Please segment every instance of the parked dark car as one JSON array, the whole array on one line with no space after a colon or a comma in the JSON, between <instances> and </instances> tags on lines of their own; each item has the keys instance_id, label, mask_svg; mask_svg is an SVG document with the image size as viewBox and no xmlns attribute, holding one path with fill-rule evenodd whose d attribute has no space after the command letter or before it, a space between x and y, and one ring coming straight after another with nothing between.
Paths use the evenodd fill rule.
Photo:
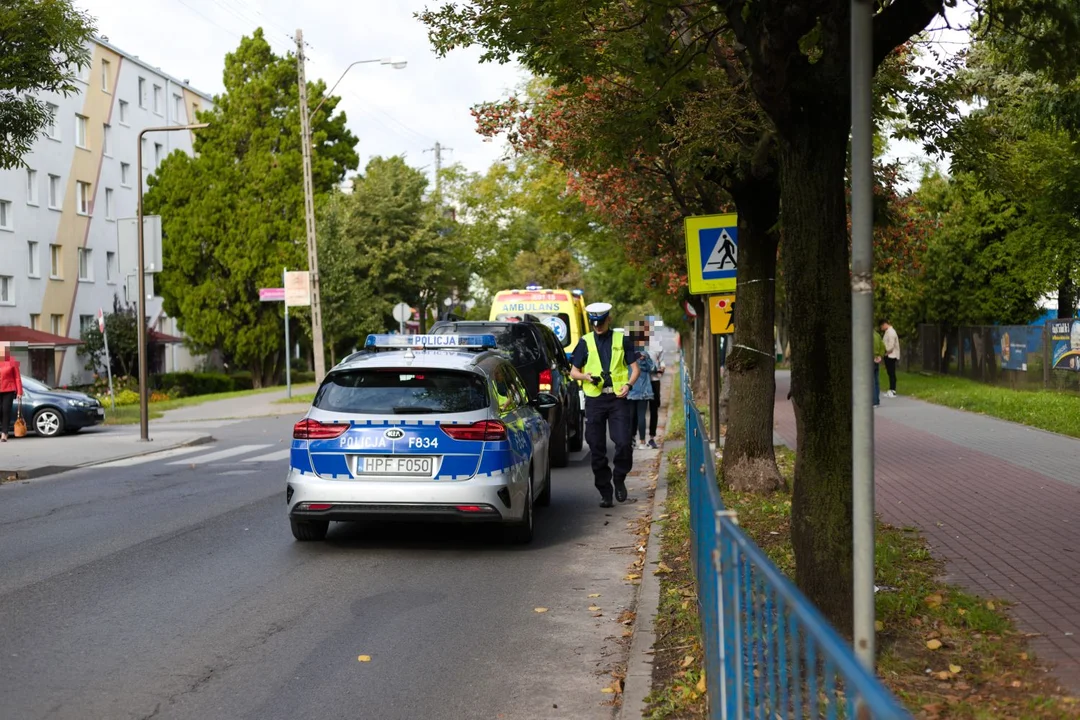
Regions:
<instances>
[{"instance_id":1,"label":"parked dark car","mask_svg":"<svg viewBox=\"0 0 1080 720\"><path fill-rule=\"evenodd\" d=\"M66 432L75 432L83 428L101 423L105 420L104 409L97 399L82 393L51 388L38 380L22 375L23 393L21 405L22 415L29 429L41 436L51 437Z\"/></svg>"},{"instance_id":2,"label":"parked dark car","mask_svg":"<svg viewBox=\"0 0 1080 720\"><path fill-rule=\"evenodd\" d=\"M570 379L570 365L564 349L551 329L539 322L463 321L439 321L429 331L434 334L493 334L499 349L507 353L524 382L531 398L535 401L539 392L549 392L558 398L559 404L544 414L551 429L550 457L553 467L565 467L569 461L569 453L581 450L584 440L584 415L581 406L579 382Z\"/></svg>"}]
</instances>

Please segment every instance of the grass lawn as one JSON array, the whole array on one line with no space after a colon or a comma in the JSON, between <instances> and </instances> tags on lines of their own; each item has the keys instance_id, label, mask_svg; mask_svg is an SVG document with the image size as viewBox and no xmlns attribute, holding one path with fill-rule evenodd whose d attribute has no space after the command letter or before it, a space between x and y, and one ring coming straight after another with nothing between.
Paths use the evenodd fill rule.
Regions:
<instances>
[{"instance_id":1,"label":"grass lawn","mask_svg":"<svg viewBox=\"0 0 1080 720\"><path fill-rule=\"evenodd\" d=\"M197 405L207 402L256 395L281 390L280 386L250 390L245 390L177 398L159 402L153 402L149 404L149 419L160 418L165 411L183 407ZM118 406L113 410L110 402L107 398L103 402L106 412L105 425L131 424L138 423L140 418L140 405Z\"/></svg>"},{"instance_id":2,"label":"grass lawn","mask_svg":"<svg viewBox=\"0 0 1080 720\"><path fill-rule=\"evenodd\" d=\"M310 404L314 398L315 393L295 394L295 392L291 398L284 398L273 401L277 404Z\"/></svg>"},{"instance_id":3,"label":"grass lawn","mask_svg":"<svg viewBox=\"0 0 1080 720\"><path fill-rule=\"evenodd\" d=\"M900 372L898 376L898 389L900 393L945 406L983 414L1074 437L1080 437L1080 395L1044 390L1016 390L988 385L964 378L908 372ZM883 372L881 377L887 389L887 380Z\"/></svg>"}]
</instances>

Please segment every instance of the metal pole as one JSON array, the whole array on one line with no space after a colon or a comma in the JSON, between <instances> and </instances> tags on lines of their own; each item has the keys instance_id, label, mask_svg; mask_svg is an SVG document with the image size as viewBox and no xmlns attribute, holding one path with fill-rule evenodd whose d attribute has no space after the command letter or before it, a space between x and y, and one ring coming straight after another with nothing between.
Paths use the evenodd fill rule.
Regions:
<instances>
[{"instance_id":1,"label":"metal pole","mask_svg":"<svg viewBox=\"0 0 1080 720\"><path fill-rule=\"evenodd\" d=\"M298 72L298 82L302 143L303 174L308 261L310 274L311 294L311 318L315 379L318 384L325 374L325 362L319 273L318 266L312 171L310 117L308 108L305 67L304 46L301 29L296 32Z\"/></svg>"},{"instance_id":2,"label":"metal pole","mask_svg":"<svg viewBox=\"0 0 1080 720\"><path fill-rule=\"evenodd\" d=\"M719 445L719 413L720 373L717 348L717 336L713 336L710 329L708 336L709 354L708 358L709 374L709 402L710 424L710 439L712 443Z\"/></svg>"},{"instance_id":3,"label":"metal pole","mask_svg":"<svg viewBox=\"0 0 1080 720\"><path fill-rule=\"evenodd\" d=\"M854 644L857 658L872 673L875 667L875 632L874 561L875 539L874 494L874 421L872 399L873 322L873 253L872 222L873 172L871 104L872 92L872 0L852 0L851 6L852 218L852 355L853 527L853 578Z\"/></svg>"},{"instance_id":4,"label":"metal pole","mask_svg":"<svg viewBox=\"0 0 1080 720\"><path fill-rule=\"evenodd\" d=\"M287 398L291 399L291 351L289 327L289 305L286 299L285 303L284 316L285 330L284 334L286 355L285 359L286 365ZM287 272L287 267L283 269L283 288L285 285L285 276Z\"/></svg>"},{"instance_id":5,"label":"metal pole","mask_svg":"<svg viewBox=\"0 0 1080 720\"><path fill-rule=\"evenodd\" d=\"M115 395L113 387L113 382L111 372L111 361L108 348L107 331L105 327L104 315L102 313L103 327L102 332L107 372L107 374L112 410L115 411L116 407Z\"/></svg>"},{"instance_id":6,"label":"metal pole","mask_svg":"<svg viewBox=\"0 0 1080 720\"><path fill-rule=\"evenodd\" d=\"M209 122L175 126L153 127L144 128L137 135L137 171L138 175L137 210L137 285L138 289L137 314L140 416L140 440L149 441L148 422L148 390L146 346L147 342L145 304L145 258L143 216L143 186L142 141L144 135L149 132L191 130L209 127Z\"/></svg>"}]
</instances>

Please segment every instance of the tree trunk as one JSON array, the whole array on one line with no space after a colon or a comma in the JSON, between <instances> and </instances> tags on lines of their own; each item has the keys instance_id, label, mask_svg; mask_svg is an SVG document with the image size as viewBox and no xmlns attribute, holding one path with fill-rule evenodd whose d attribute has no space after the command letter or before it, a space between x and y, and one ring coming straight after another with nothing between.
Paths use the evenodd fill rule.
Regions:
<instances>
[{"instance_id":1,"label":"tree trunk","mask_svg":"<svg viewBox=\"0 0 1080 720\"><path fill-rule=\"evenodd\" d=\"M1077 295L1076 286L1069 274L1066 274L1059 285L1058 290L1058 313L1057 317L1060 319L1072 318L1076 311L1076 297Z\"/></svg>"},{"instance_id":2,"label":"tree trunk","mask_svg":"<svg viewBox=\"0 0 1080 720\"><path fill-rule=\"evenodd\" d=\"M852 460L850 280L845 193L845 172L848 129L846 106L827 110L819 106L816 112L801 112L780 135L781 193L784 221L784 247L781 258L790 312L791 378L797 433L797 455L792 501L792 534L797 584L839 630L849 634L852 621Z\"/></svg>"},{"instance_id":3,"label":"tree trunk","mask_svg":"<svg viewBox=\"0 0 1080 720\"><path fill-rule=\"evenodd\" d=\"M738 290L736 294L734 339L726 358L725 385L730 386L728 413L730 420L724 443L722 465L724 482L734 490L764 493L773 492L784 485L776 464L773 437L775 382L774 328L776 263L778 242L779 188L774 175L757 182L749 182L731 191L739 212Z\"/></svg>"}]
</instances>

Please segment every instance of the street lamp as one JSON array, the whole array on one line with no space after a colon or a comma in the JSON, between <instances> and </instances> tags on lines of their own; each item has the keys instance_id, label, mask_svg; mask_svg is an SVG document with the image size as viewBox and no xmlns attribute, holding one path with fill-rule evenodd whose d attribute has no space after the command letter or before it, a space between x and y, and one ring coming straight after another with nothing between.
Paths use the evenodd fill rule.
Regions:
<instances>
[{"instance_id":1,"label":"street lamp","mask_svg":"<svg viewBox=\"0 0 1080 720\"><path fill-rule=\"evenodd\" d=\"M137 313L140 414L140 438L144 441L149 441L148 422L148 391L146 346L147 340L145 305L146 301L145 274L145 259L143 215L142 138L148 132L160 132L201 129L208 127L210 123L199 123L182 125L145 128L138 133L137 146L138 191L137 196L137 253L138 297Z\"/></svg>"},{"instance_id":2,"label":"street lamp","mask_svg":"<svg viewBox=\"0 0 1080 720\"><path fill-rule=\"evenodd\" d=\"M356 65L374 63L387 65L394 69L404 69L408 62L403 58L396 56L357 61L349 65L313 111L308 112L304 47L302 29L296 32L301 130L308 260L310 276L311 306L311 321L316 384L325 376L325 360L321 314L320 282L318 265L312 173L312 160L311 119L327 100L350 69Z\"/></svg>"}]
</instances>

